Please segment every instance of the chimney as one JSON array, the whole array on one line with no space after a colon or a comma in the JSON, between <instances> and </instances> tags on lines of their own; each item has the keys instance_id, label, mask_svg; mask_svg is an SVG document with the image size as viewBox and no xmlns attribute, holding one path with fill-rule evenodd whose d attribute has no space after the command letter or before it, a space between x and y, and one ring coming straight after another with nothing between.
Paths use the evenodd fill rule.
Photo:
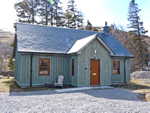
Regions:
<instances>
[{"instance_id":1,"label":"chimney","mask_svg":"<svg viewBox=\"0 0 150 113\"><path fill-rule=\"evenodd\" d=\"M103 27L103 31L105 34L109 34L109 27L107 26L107 22L105 22L105 26Z\"/></svg>"}]
</instances>

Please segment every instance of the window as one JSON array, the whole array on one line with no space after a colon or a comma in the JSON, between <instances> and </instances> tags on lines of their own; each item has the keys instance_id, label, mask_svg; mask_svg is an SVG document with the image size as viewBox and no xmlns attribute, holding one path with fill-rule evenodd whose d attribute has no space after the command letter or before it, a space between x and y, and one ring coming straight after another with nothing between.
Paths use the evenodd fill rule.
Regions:
<instances>
[{"instance_id":1,"label":"window","mask_svg":"<svg viewBox=\"0 0 150 113\"><path fill-rule=\"evenodd\" d=\"M40 76L44 76L49 75L49 70L50 60L48 59L39 59L39 74Z\"/></svg>"},{"instance_id":2,"label":"window","mask_svg":"<svg viewBox=\"0 0 150 113\"><path fill-rule=\"evenodd\" d=\"M74 76L74 59L72 59L72 76Z\"/></svg>"},{"instance_id":3,"label":"window","mask_svg":"<svg viewBox=\"0 0 150 113\"><path fill-rule=\"evenodd\" d=\"M119 75L120 73L120 62L118 61L113 61L113 75Z\"/></svg>"}]
</instances>

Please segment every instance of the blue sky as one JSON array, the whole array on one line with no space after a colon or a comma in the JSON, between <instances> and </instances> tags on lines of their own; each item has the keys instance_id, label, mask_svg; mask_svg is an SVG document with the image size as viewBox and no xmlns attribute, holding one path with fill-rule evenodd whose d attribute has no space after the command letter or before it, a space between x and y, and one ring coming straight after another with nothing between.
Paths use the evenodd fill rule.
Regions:
<instances>
[{"instance_id":1,"label":"blue sky","mask_svg":"<svg viewBox=\"0 0 150 113\"><path fill-rule=\"evenodd\" d=\"M75 4L77 4L77 8L81 10L84 14L84 19L85 17L84 23L86 26L87 19L88 21L89 19L93 26L104 26L106 20L108 23L108 25L110 25L114 23L118 25L123 25L126 30L127 30L126 27L128 22L127 19L127 14L129 3L132 0L75 0ZM13 24L17 19L16 13L14 9L14 3L15 3L22 0L9 0L9 2L5 0L2 0L0 4L0 12L1 16L0 21L0 29L14 31L13 26ZM136 3L138 3L140 9L143 9L140 11L141 21L145 22L144 23L144 28L149 31L148 35L150 36L150 4L150 0L135 0ZM69 0L60 0L65 4Z\"/></svg>"}]
</instances>

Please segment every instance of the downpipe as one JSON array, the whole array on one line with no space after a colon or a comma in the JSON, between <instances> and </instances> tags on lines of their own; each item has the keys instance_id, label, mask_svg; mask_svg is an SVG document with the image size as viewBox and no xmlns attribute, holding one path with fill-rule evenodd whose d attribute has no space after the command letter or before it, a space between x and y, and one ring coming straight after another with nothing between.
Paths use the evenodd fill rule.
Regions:
<instances>
[{"instance_id":1,"label":"downpipe","mask_svg":"<svg viewBox=\"0 0 150 113\"><path fill-rule=\"evenodd\" d=\"M127 58L128 57L125 57L124 62L124 83L127 84L126 79L126 69L125 62Z\"/></svg>"}]
</instances>

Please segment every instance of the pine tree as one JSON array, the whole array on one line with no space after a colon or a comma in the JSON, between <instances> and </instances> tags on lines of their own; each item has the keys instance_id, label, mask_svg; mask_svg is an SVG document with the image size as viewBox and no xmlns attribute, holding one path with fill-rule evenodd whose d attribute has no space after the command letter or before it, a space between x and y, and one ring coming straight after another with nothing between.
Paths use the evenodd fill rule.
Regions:
<instances>
[{"instance_id":1,"label":"pine tree","mask_svg":"<svg viewBox=\"0 0 150 113\"><path fill-rule=\"evenodd\" d=\"M62 7L58 6L63 3L60 2L60 0L54 0L54 4L52 5L49 0L41 0L41 4L38 12L41 19L42 20L38 23L41 24L48 25L55 26L53 25L58 26L63 26L63 14Z\"/></svg>"},{"instance_id":2,"label":"pine tree","mask_svg":"<svg viewBox=\"0 0 150 113\"><path fill-rule=\"evenodd\" d=\"M147 61L148 57L147 59L146 55L148 52L148 48L145 44L142 39L143 39L143 36L145 36L145 33L149 32L145 30L143 26L143 22L140 21L139 11L140 13L141 9L138 8L138 4L134 2L136 1L135 0L131 0L129 7L128 15L128 19L129 23L128 26L130 34L131 35L132 35L134 43L135 43L138 50L137 55L138 53L138 65L142 66L143 64L147 64Z\"/></svg>"},{"instance_id":3,"label":"pine tree","mask_svg":"<svg viewBox=\"0 0 150 113\"><path fill-rule=\"evenodd\" d=\"M49 25L47 24L52 22L50 21L52 16L51 15L51 11L50 13L52 5L50 4L49 0L41 0L40 3L39 9L38 12L40 18L41 18L39 23L37 24Z\"/></svg>"},{"instance_id":4,"label":"pine tree","mask_svg":"<svg viewBox=\"0 0 150 113\"><path fill-rule=\"evenodd\" d=\"M54 22L55 20L54 24L57 26L64 26L64 20L63 22L64 14L62 10L62 7L59 5L63 3L59 1L61 0L54 0L54 5L53 3L54 7Z\"/></svg>"},{"instance_id":5,"label":"pine tree","mask_svg":"<svg viewBox=\"0 0 150 113\"><path fill-rule=\"evenodd\" d=\"M86 30L92 30L92 25L88 19L87 22Z\"/></svg>"},{"instance_id":6,"label":"pine tree","mask_svg":"<svg viewBox=\"0 0 150 113\"><path fill-rule=\"evenodd\" d=\"M12 55L11 56L9 60L8 66L10 70L14 70L15 68L15 64L13 60Z\"/></svg>"},{"instance_id":7,"label":"pine tree","mask_svg":"<svg viewBox=\"0 0 150 113\"><path fill-rule=\"evenodd\" d=\"M35 18L37 14L38 8L38 7L40 4L40 0L24 0L22 1L15 4L14 3L15 10L16 8L17 15L19 18L19 22L31 23L35 24L33 23L37 23L36 19Z\"/></svg>"},{"instance_id":8,"label":"pine tree","mask_svg":"<svg viewBox=\"0 0 150 113\"><path fill-rule=\"evenodd\" d=\"M78 27L82 26L83 22L83 16L82 12L77 10L75 3L74 5L75 1L73 0L69 0L68 5L68 7L65 13L65 20L66 18L65 26L67 27L76 29Z\"/></svg>"}]
</instances>

